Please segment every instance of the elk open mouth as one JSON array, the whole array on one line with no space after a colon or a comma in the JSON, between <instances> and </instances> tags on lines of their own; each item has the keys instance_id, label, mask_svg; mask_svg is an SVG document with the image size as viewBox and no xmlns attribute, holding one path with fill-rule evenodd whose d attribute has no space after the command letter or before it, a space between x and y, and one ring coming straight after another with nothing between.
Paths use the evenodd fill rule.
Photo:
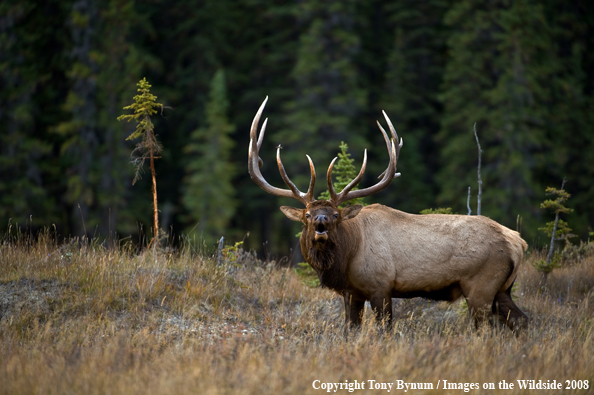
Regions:
<instances>
[{"instance_id":1,"label":"elk open mouth","mask_svg":"<svg viewBox=\"0 0 594 395\"><path fill-rule=\"evenodd\" d=\"M328 238L328 231L326 228L324 224L318 224L316 227L314 240L317 241L326 241Z\"/></svg>"}]
</instances>

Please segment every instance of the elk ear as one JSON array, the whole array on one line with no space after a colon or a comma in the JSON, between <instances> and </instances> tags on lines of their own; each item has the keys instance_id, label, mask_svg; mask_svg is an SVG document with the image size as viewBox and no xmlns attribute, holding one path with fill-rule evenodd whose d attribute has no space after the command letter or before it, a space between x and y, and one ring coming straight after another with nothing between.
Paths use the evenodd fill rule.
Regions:
<instances>
[{"instance_id":1,"label":"elk ear","mask_svg":"<svg viewBox=\"0 0 594 395\"><path fill-rule=\"evenodd\" d=\"M361 210L364 206L360 204L356 204L358 205L349 206L341 210L341 216L343 221L351 219L358 215Z\"/></svg>"},{"instance_id":2,"label":"elk ear","mask_svg":"<svg viewBox=\"0 0 594 395\"><path fill-rule=\"evenodd\" d=\"M303 209L294 208L294 207L285 206L281 206L280 209L290 220L299 222L303 222Z\"/></svg>"}]
</instances>

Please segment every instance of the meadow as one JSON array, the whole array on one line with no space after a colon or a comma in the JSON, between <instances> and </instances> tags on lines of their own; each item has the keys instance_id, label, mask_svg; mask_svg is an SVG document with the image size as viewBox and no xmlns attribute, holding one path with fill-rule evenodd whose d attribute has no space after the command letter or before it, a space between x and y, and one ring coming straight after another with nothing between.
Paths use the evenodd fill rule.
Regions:
<instances>
[{"instance_id":1,"label":"meadow","mask_svg":"<svg viewBox=\"0 0 594 395\"><path fill-rule=\"evenodd\" d=\"M451 304L414 299L395 303L398 319L389 331L377 324L368 309L361 329L344 333L342 298L327 290L305 285L295 271L280 262L258 260L254 254L237 247L226 247L219 259L199 252L187 241L178 249L140 252L131 245L115 243L113 247L77 240L57 244L49 231L36 237L4 237L0 246L0 394L275 394L326 393L326 383L365 384L354 393L389 393L380 383L393 383L390 392L405 393L397 387L414 384L406 393L421 394L454 393L533 393L537 390L519 388L518 379L562 383L563 393L587 394L594 390L594 254L578 255L550 274L545 290L540 285L540 275L530 263L542 257L542 252L532 252L521 270L513 294L517 304L530 318L528 329L517 335L499 325L471 329L463 302ZM503 380L514 388L498 389ZM336 393L350 392L345 386Z\"/></svg>"}]
</instances>

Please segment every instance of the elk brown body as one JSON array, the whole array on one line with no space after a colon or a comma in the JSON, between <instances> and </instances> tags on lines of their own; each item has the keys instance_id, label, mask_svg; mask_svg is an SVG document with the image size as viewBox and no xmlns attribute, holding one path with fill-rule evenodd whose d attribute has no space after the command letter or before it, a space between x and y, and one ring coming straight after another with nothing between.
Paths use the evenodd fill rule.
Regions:
<instances>
[{"instance_id":1,"label":"elk brown body","mask_svg":"<svg viewBox=\"0 0 594 395\"><path fill-rule=\"evenodd\" d=\"M360 324L365 301L369 301L379 318L390 322L392 318L392 298L424 297L435 300L453 301L463 296L467 301L471 317L477 325L488 319L492 312L514 331L526 325L527 318L511 299L511 290L527 246L519 234L484 216L442 215L438 214L420 215L409 214L383 205L338 207L342 202L358 197L371 195L386 187L400 173L395 173L397 160L402 143L395 145L398 138L389 118L383 113L393 136L391 140L378 123L386 141L391 162L376 185L360 190L350 191L361 179L366 166L366 154L359 176L339 193L335 192L331 180L332 162L326 175L331 198L327 201L313 199L313 187L315 183L315 170L310 157L311 181L307 194L299 191L287 176L277 150L277 162L282 178L291 190L284 190L270 186L262 177L258 167L262 162L258 155L266 124L265 120L258 142L256 138L257 126L266 101L263 102L252 124L248 169L253 180L270 194L298 199L305 205L305 209L284 206L280 209L288 218L303 223L303 230L300 241L302 252L306 260L318 274L322 285L332 289L343 296L345 304L345 317L347 324Z\"/></svg>"}]
</instances>

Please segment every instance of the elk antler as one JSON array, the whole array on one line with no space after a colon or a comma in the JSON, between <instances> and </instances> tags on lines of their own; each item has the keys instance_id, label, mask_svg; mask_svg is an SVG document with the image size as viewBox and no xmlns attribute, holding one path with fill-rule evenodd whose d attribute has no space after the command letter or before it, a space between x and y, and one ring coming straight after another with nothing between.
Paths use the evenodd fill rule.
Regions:
<instances>
[{"instance_id":1,"label":"elk antler","mask_svg":"<svg viewBox=\"0 0 594 395\"><path fill-rule=\"evenodd\" d=\"M259 152L263 139L267 122L267 118L263 123L258 139L256 141L257 128L263 111L269 97L266 97L254 118L251 126L250 135L250 141L248 155L248 171L253 181L265 191L276 196L292 198L301 201L305 206L314 200L315 170L314 165L310 157L306 155L310 165L311 177L309 187L307 193L300 192L289 178L280 159L280 145L277 149L277 162L280 173L283 180L290 190L278 188L271 185L265 180L260 171L263 162L259 156Z\"/></svg>"},{"instance_id":2,"label":"elk antler","mask_svg":"<svg viewBox=\"0 0 594 395\"><path fill-rule=\"evenodd\" d=\"M392 137L397 143L399 139L394 127L386 113L382 109L382 112L386 120L388 125L391 132ZM376 121L378 125L384 136L387 146L387 147L390 152L390 143L386 133L379 122L380 121ZM400 143L396 148L396 162L399 158L399 153L403 143L402 139L400 139ZM383 177L387 169L378 176L378 179ZM399 177L401 173L396 173L394 177Z\"/></svg>"},{"instance_id":3,"label":"elk antler","mask_svg":"<svg viewBox=\"0 0 594 395\"><path fill-rule=\"evenodd\" d=\"M398 141L398 137L392 123L384 111L383 113L392 134L392 139L389 139L385 131L382 127L379 122L377 122L386 142L390 158L389 166L380 176L381 180L376 184L370 187L354 191L350 190L361 181L367 164L367 153L365 149L364 153L364 157L362 166L360 171L356 178L351 181L341 192L337 194L333 186L331 177L333 166L337 158L332 161L328 169L327 176L327 180L330 196L330 200L337 206L346 201L353 199L372 195L387 187L395 177L399 177L401 173L396 173L396 165L400 150L403 144L402 138L397 149L394 143Z\"/></svg>"}]
</instances>

